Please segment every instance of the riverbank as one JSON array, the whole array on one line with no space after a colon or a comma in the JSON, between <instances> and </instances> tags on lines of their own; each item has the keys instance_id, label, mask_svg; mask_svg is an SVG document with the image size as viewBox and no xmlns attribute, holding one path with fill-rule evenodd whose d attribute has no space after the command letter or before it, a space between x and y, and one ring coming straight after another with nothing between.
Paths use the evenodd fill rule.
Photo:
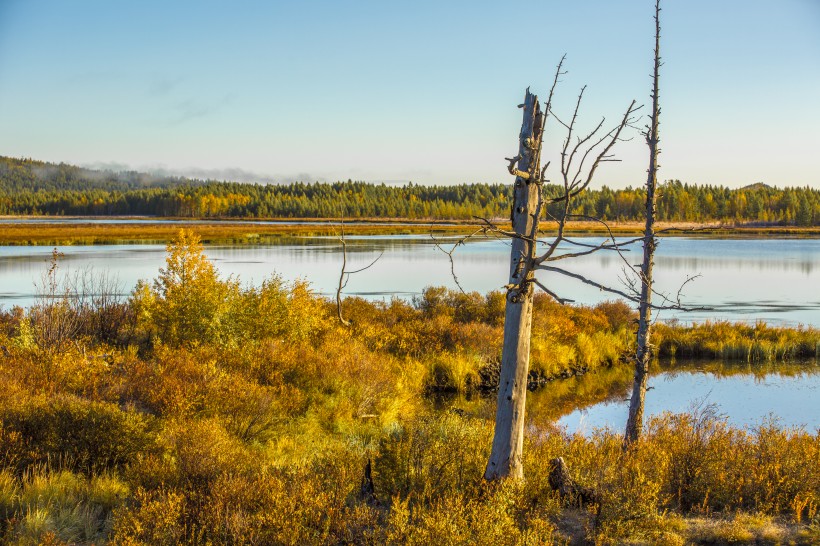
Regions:
<instances>
[{"instance_id":1,"label":"riverbank","mask_svg":"<svg viewBox=\"0 0 820 546\"><path fill-rule=\"evenodd\" d=\"M165 243L173 239L182 227L193 230L198 233L203 242L211 244L257 244L288 236L340 236L343 219L207 219L128 217L0 217L0 245L57 245L151 243ZM467 235L482 227L478 221L438 221L396 218L369 218L343 221L346 235L405 235L418 234ZM820 227L804 227L765 225L696 224L697 223L658 223L655 229L664 236L731 237L757 236L762 237L820 237ZM575 221L567 224L567 235L599 235L636 236L642 233L644 226L639 222L612 222L607 224ZM541 229L546 239L556 232L555 222L541 222ZM510 230L509 222L500 220L497 227Z\"/></svg>"}]
</instances>

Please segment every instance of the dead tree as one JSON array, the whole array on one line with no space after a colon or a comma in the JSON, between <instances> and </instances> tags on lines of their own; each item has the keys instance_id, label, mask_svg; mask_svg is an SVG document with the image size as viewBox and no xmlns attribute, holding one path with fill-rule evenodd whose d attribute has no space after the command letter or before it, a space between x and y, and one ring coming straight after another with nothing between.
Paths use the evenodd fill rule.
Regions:
<instances>
[{"instance_id":1,"label":"dead tree","mask_svg":"<svg viewBox=\"0 0 820 546\"><path fill-rule=\"evenodd\" d=\"M659 147L659 79L660 57L659 53L660 35L660 0L655 1L655 27L654 68L652 79L652 111L649 125L644 133L649 150L649 165L646 186L646 213L643 246L643 258L639 276L641 284L635 365L634 381L624 439L625 446L637 441L642 431L644 409L649 367L652 357L650 339L651 331L654 255L657 244L655 233L657 176Z\"/></svg>"},{"instance_id":2,"label":"dead tree","mask_svg":"<svg viewBox=\"0 0 820 546\"><path fill-rule=\"evenodd\" d=\"M504 334L495 429L491 455L484 476L489 480L508 476L523 478L521 458L523 448L524 420L529 362L532 314L534 270L531 266L536 256L536 242L541 206L540 156L545 116L536 97L527 88L525 95L522 126L519 138L519 154L510 161L509 171L515 175L512 210L512 225L515 236L512 242L510 273L506 301Z\"/></svg>"},{"instance_id":3,"label":"dead tree","mask_svg":"<svg viewBox=\"0 0 820 546\"><path fill-rule=\"evenodd\" d=\"M523 478L522 458L534 286L538 286L561 302L566 302L534 277L537 270L546 270L573 275L559 267L547 266L547 262L617 247L609 244L591 246L576 242L572 243L586 248L576 253L558 253L559 243L567 240L563 229L568 218L572 199L588 187L600 163L613 160L609 152L630 124L636 108L633 101L619 124L601 136L604 119L589 133L582 137L576 136L576 124L584 90L580 93L572 118L567 124L556 118L568 131L561 155L561 172L563 183L562 194L545 200L542 186L547 166L540 168L541 148L547 117L553 115L551 105L554 92L562 72L563 58L557 68L548 99L542 112L536 96L526 90L522 127L519 137L519 154L509 159L509 172L515 176L512 210L512 231L504 231L487 219L482 219L484 232L511 238L512 243L509 281L507 285L504 333L495 428L492 449L485 473L485 479L492 480L508 477ZM547 203L563 203L557 236L542 255L538 255L539 220Z\"/></svg>"}]
</instances>

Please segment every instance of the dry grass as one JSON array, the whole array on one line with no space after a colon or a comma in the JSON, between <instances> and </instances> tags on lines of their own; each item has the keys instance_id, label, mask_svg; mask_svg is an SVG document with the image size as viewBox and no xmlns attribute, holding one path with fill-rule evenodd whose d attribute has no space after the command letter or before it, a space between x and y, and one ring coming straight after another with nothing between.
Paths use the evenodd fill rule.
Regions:
<instances>
[{"instance_id":1,"label":"dry grass","mask_svg":"<svg viewBox=\"0 0 820 546\"><path fill-rule=\"evenodd\" d=\"M151 243L164 243L173 240L181 225L152 223L112 224L78 223L72 224L36 223L7 223L0 216L0 244L15 245L57 245ZM319 225L298 224L299 219L282 219L283 224L269 225L254 224L252 220L243 224L241 219L229 221L203 220L183 224L186 228L195 230L206 243L253 244L287 236L338 236L340 219L303 219ZM350 235L378 235L429 234L432 226L437 234L466 234L475 230L475 222L393 219L373 219L357 219L355 223L347 223L344 230ZM659 229L673 229L670 235L738 236L747 235L773 235L814 236L820 233L820 227L748 227L719 224L661 223ZM606 235L608 231L598 222L567 222L567 234ZM643 224L636 222L612 222L609 227L615 235L632 235L642 233ZM556 230L556 223L544 220L541 224L541 230L546 238ZM508 220L497 220L500 228L509 229ZM389 225L397 222L404 225Z\"/></svg>"},{"instance_id":2,"label":"dry grass","mask_svg":"<svg viewBox=\"0 0 820 546\"><path fill-rule=\"evenodd\" d=\"M0 244L17 245L77 245L143 243L164 243L173 240L179 232L180 225L148 223L140 224L89 224L17 223L5 224L0 221ZM196 231L202 241L212 243L255 244L289 236L339 236L339 223L324 222L319 225L280 224L270 225L232 223L220 223L216 221L204 221L200 223L185 223L184 227ZM429 234L431 229L431 223L412 225L386 225L375 223L371 224L346 224L345 230L348 235L403 234ZM450 224L434 225L437 233L463 233L466 227Z\"/></svg>"},{"instance_id":3,"label":"dry grass","mask_svg":"<svg viewBox=\"0 0 820 546\"><path fill-rule=\"evenodd\" d=\"M657 345L659 355L683 358L706 358L753 362L785 361L803 358L820 358L820 329L803 327L794 328L770 326L760 321L754 325L724 321L708 322L687 326L659 324L653 330L653 343Z\"/></svg>"},{"instance_id":4,"label":"dry grass","mask_svg":"<svg viewBox=\"0 0 820 546\"><path fill-rule=\"evenodd\" d=\"M752 430L735 429L709 411L652 418L639 444L624 452L619 434L568 435L550 424L549 408L534 408L526 430L524 482L486 483L482 478L492 435L492 417L465 399L457 411L434 411L423 395L435 381L468 393L482 365L498 355L503 297L429 290L414 304L396 301L379 305L351 298L344 305L356 327L347 329L334 320L332 304L311 294L303 283L289 285L272 278L262 289L243 289L218 280L197 255L172 251L171 257L187 256L200 278L191 280L191 291L177 291L175 276L135 293L127 320L111 335L90 330L57 350L42 346L25 311L0 315L0 492L0 543L11 544L556 544L816 543L820 526L820 435L764 423ZM626 343L632 313L620 303L588 308L561 307L540 297L535 306L540 325L535 332L534 359L542 373L599 367L601 377L618 381L625 367L606 366L618 351L598 346ZM599 500L587 507L560 500L548 483L551 458L564 456L576 481L597 491ZM560 405L602 396L604 381L576 394L571 384L555 383ZM366 463L371 462L375 495L362 495L361 485Z\"/></svg>"}]
</instances>

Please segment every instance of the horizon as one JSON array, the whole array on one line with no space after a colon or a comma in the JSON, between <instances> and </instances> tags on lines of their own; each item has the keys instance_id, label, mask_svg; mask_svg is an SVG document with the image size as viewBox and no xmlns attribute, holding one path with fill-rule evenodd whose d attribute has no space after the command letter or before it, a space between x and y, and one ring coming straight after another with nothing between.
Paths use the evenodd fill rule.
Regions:
<instances>
[{"instance_id":1,"label":"horizon","mask_svg":"<svg viewBox=\"0 0 820 546\"><path fill-rule=\"evenodd\" d=\"M12 157L0 155L0 159L12 159L18 161L31 161L55 166L64 165L75 167L98 173L109 173L113 175L132 174L145 175L153 178L148 183L157 182L164 178L173 178L198 183L230 183L253 185L277 185L282 186L296 184L310 185L315 184L361 183L369 185L383 185L391 187L425 186L430 187L434 186L445 187L463 185L506 185L505 182L462 182L451 184L426 183L409 180L365 180L349 178L345 180L312 180L302 179L290 181L274 180L245 181L236 179L194 177L162 171L158 172L142 171L127 168L116 169L117 165L108 165L94 166L78 165L62 162L56 162L30 157ZM820 190L809 185L804 186L771 184L760 181L737 187L730 187L724 184L699 184L677 179L664 179L659 181L659 186L674 182L689 186L700 187L710 186L735 190L745 190L760 186L778 190L797 189L807 188L816 191ZM606 184L602 184L592 188L588 191L599 191L604 188L616 190L646 191L640 184L634 186L612 187Z\"/></svg>"},{"instance_id":2,"label":"horizon","mask_svg":"<svg viewBox=\"0 0 820 546\"><path fill-rule=\"evenodd\" d=\"M437 185L511 182L503 158L514 152L521 118L516 107L527 86L544 97L557 61L566 52L568 73L557 91L556 111L564 114L583 84L589 84L581 114L586 127L600 115L616 120L632 99L648 105L652 50L652 3L614 5L598 0L582 6L550 2L532 8L527 19L546 23L522 54L519 15L491 2L439 5L430 2L386 6L368 1L347 7L320 0L296 4L249 3L233 10L212 2L166 5L154 1L133 6L88 1L69 5L48 0L36 3L11 1L0 4L0 97L0 154L82 166L193 178L268 183L358 180L374 183ZM786 0L773 9L762 2L725 1L718 6L700 0L661 6L661 179L738 188L761 182L773 187L820 187L812 157L818 147L820 71L809 69L820 61L820 4L807 0ZM648 152L641 136L616 148L620 163L606 165L593 184L617 189L644 184ZM553 121L545 139L544 160L554 159L563 135Z\"/></svg>"}]
</instances>

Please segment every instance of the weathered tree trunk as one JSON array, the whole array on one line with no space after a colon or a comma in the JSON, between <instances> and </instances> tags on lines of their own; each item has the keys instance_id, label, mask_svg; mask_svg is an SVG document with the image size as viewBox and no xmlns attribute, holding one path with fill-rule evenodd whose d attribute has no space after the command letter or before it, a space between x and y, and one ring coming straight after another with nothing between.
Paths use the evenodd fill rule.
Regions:
<instances>
[{"instance_id":1,"label":"weathered tree trunk","mask_svg":"<svg viewBox=\"0 0 820 546\"><path fill-rule=\"evenodd\" d=\"M343 261L336 293L336 299L337 315L340 322L343 326L350 327L351 323L344 318L342 310L342 300L341 293L345 285L345 280L347 260L346 243L344 235L344 224L342 224L340 241L342 246Z\"/></svg>"},{"instance_id":2,"label":"weathered tree trunk","mask_svg":"<svg viewBox=\"0 0 820 546\"><path fill-rule=\"evenodd\" d=\"M505 322L495 429L491 455L485 473L485 479L492 480L506 477L523 478L522 456L532 316L534 261L536 257L535 240L541 208L540 163L541 136L544 120L537 97L526 90L517 168L512 167L515 160L511 161L510 172L516 175L512 211L513 230L516 235L512 242L510 274L506 301Z\"/></svg>"},{"instance_id":3,"label":"weathered tree trunk","mask_svg":"<svg viewBox=\"0 0 820 546\"><path fill-rule=\"evenodd\" d=\"M647 194L646 203L646 219L641 270L642 284L639 312L634 382L625 434L625 444L629 445L640 437L643 426L643 417L649 365L652 357L650 345L651 323L651 312L654 254L657 242L655 234L657 173L658 168L659 118L658 85L660 61L659 51L660 29L659 18L660 0L656 0L655 13L655 41L651 124L646 134L650 155L648 174L646 185Z\"/></svg>"}]
</instances>

